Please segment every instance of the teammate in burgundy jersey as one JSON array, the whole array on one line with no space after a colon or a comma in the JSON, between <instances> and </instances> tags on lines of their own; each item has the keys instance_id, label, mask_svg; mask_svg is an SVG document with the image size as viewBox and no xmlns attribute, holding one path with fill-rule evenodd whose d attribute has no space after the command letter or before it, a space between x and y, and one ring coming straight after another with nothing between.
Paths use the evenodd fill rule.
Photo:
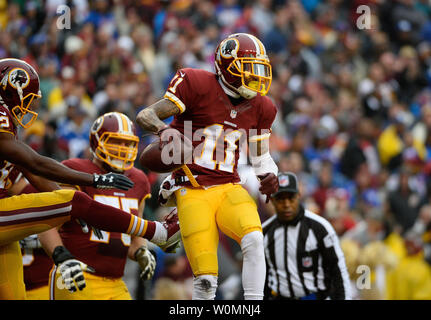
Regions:
<instances>
[{"instance_id":1,"label":"teammate in burgundy jersey","mask_svg":"<svg viewBox=\"0 0 431 320\"><path fill-rule=\"evenodd\" d=\"M20 59L5 58L0 60L0 226L0 299L25 299L25 291L22 272L22 259L18 241L30 235L39 233L60 225L71 219L81 219L93 226L110 231L117 231L143 237L166 247L175 242L180 230L174 214L163 223L144 220L121 210L95 201L82 192L74 190L60 190L56 182L88 186L104 189L115 189L128 190L134 185L126 176L111 172L103 175L91 174L70 169L54 160L40 155L17 138L17 125L28 129L37 117L37 113L33 110L33 102L41 97L39 77L34 68ZM9 191L13 184L11 177L12 172L18 169L41 193L14 195ZM66 273L71 265L69 259L59 263L63 272L72 282L67 284L70 288L75 281L82 283L78 270L72 268L72 272ZM86 268L85 264L81 263L79 269Z\"/></svg>"},{"instance_id":2,"label":"teammate in burgundy jersey","mask_svg":"<svg viewBox=\"0 0 431 320\"><path fill-rule=\"evenodd\" d=\"M261 184L260 191L268 197L278 189L277 174L279 170L269 154L269 142L270 130L277 111L271 100L265 96L269 89L272 77L270 63L264 47L260 40L249 34L240 33L229 36L220 43L215 52L215 65L216 73L187 68L178 70L171 81L163 99L143 110L137 116L137 123L143 128L159 135L161 141L169 141L170 136L178 135L178 130L194 142L193 162L186 166L190 169L177 170L163 182L160 196L163 203L176 203L184 246L194 273L193 299L214 299L217 286L218 264L217 259L218 229L241 244L243 255L243 267L242 278L245 299L262 299L265 276L265 265L262 230L256 204L244 188L239 185L240 179L237 172L239 150L243 142L248 142L251 163ZM169 128L162 120L174 115L174 119Z\"/></svg>"},{"instance_id":3,"label":"teammate in burgundy jersey","mask_svg":"<svg viewBox=\"0 0 431 320\"><path fill-rule=\"evenodd\" d=\"M86 286L85 290L72 294L58 286L55 267L50 279L50 293L51 299L93 299L98 300L123 299L131 299L122 278L127 257L138 261L144 272L143 279L149 279L154 271L155 265L155 260L152 254L148 250L144 239L117 232L106 232L102 230L93 230L84 233L81 222L72 220L63 224L59 230L52 229L39 235L40 240L45 249L51 254L55 261L59 249L62 255L67 254L95 269L91 275L85 272ZM122 173L134 183L133 188L124 191L120 190L102 190L89 186L73 186L91 197L95 201L121 209L134 215L142 217L146 198L150 196L150 185L146 176L143 172L133 167L133 161L136 157L138 138L135 134L134 125L126 115L116 112L111 112L99 117L93 124L90 135L90 142L93 159L72 159L61 162L66 166L77 171L102 175L107 172L114 170Z\"/></svg>"},{"instance_id":4,"label":"teammate in burgundy jersey","mask_svg":"<svg viewBox=\"0 0 431 320\"><path fill-rule=\"evenodd\" d=\"M118 278L122 277L130 244L130 236L128 235L116 232L102 232L103 237L100 240L92 231L88 233L84 233L79 223L75 221L69 221L62 225L59 231L64 246L77 258L95 269L94 274L103 277ZM150 185L146 176L143 172L135 168L131 168L125 172L126 176L135 183L133 188L125 191L100 190L90 187L81 187L81 190L97 201L106 204L120 207L125 211L138 216L141 215L144 208L144 200L151 195ZM61 162L68 167L83 172L103 174L105 171L89 160L83 159L72 159ZM140 238L134 238L135 243L134 246L135 251L144 244L144 239ZM134 257L132 252L129 257Z\"/></svg>"}]
</instances>

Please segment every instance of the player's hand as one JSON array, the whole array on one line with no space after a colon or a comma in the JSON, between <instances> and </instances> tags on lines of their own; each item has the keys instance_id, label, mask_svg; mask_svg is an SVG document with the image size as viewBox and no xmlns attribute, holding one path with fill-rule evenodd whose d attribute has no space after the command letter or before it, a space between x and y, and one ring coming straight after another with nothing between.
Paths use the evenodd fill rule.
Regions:
<instances>
[{"instance_id":1,"label":"player's hand","mask_svg":"<svg viewBox=\"0 0 431 320\"><path fill-rule=\"evenodd\" d=\"M57 246L54 250L52 256L54 262L57 266L57 271L61 276L65 285L66 289L72 292L78 291L76 289L83 290L86 286L83 271L94 273L95 271L93 268L78 260L63 246Z\"/></svg>"},{"instance_id":2,"label":"player's hand","mask_svg":"<svg viewBox=\"0 0 431 320\"><path fill-rule=\"evenodd\" d=\"M19 243L22 249L33 249L42 248L42 246L38 238L37 234L33 234L35 235L31 235L21 240L19 240Z\"/></svg>"},{"instance_id":3,"label":"player's hand","mask_svg":"<svg viewBox=\"0 0 431 320\"><path fill-rule=\"evenodd\" d=\"M277 177L274 173L265 173L267 174L259 175L258 178L260 182L260 186L259 191L263 194L267 196L266 201L266 203L268 203L270 199L271 195L278 191L279 185L279 183Z\"/></svg>"},{"instance_id":4,"label":"player's hand","mask_svg":"<svg viewBox=\"0 0 431 320\"><path fill-rule=\"evenodd\" d=\"M148 280L152 278L153 277L156 265L156 261L154 255L147 247L143 246L136 250L135 254L135 258L139 265L141 270L140 277L143 280Z\"/></svg>"},{"instance_id":5,"label":"player's hand","mask_svg":"<svg viewBox=\"0 0 431 320\"><path fill-rule=\"evenodd\" d=\"M93 185L95 188L102 189L111 189L115 188L123 190L128 190L133 187L134 183L128 178L125 176L121 174L112 173L108 173L103 175L93 174Z\"/></svg>"}]
</instances>

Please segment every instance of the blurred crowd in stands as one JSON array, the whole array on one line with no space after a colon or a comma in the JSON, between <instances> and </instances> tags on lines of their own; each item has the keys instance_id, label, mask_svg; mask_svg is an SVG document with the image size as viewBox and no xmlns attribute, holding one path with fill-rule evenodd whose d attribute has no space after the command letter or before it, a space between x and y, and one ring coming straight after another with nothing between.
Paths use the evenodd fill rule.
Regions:
<instances>
[{"instance_id":1,"label":"blurred crowd in stands","mask_svg":"<svg viewBox=\"0 0 431 320\"><path fill-rule=\"evenodd\" d=\"M97 115L114 110L124 112L134 121L137 112L161 98L170 80L178 68L189 67L213 71L214 50L220 40L229 34L237 32L252 33L262 40L269 54L273 70L273 79L269 95L279 109L271 138L271 152L281 171L294 171L300 179L303 202L307 208L327 218L333 225L340 237L357 299L431 299L431 2L427 0L216 0L43 0L0 0L0 58L14 57L23 59L35 67L40 74L42 97L38 105L39 120L22 134L31 146L42 154L61 160L71 157L89 157L88 146L89 127ZM136 297L150 299L190 299L191 271L183 252L167 256L158 250L158 271L153 281L136 289ZM238 244L221 234L220 267L218 298L225 299L239 298L241 258ZM273 207L264 203L258 193L258 183L246 164L239 167L246 187L259 203L259 212L263 221L273 214ZM145 215L156 220L168 212L157 205L157 192L162 176L147 172L153 187L153 196L147 203ZM140 131L140 150L151 141L151 137ZM358 20L369 22L364 29L358 27ZM369 16L358 9L362 5L367 5ZM129 276L137 282L137 272Z\"/></svg>"}]
</instances>

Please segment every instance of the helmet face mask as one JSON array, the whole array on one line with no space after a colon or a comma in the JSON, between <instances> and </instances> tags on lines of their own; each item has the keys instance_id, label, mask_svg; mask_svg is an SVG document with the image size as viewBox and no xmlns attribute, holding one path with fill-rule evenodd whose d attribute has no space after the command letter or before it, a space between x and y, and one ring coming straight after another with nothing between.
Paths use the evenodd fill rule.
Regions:
<instances>
[{"instance_id":1,"label":"helmet face mask","mask_svg":"<svg viewBox=\"0 0 431 320\"><path fill-rule=\"evenodd\" d=\"M133 124L128 117L123 114L116 112L111 112L99 117L93 124L90 134L90 144L93 155L99 160L106 164L111 169L118 172L125 171L133 167L138 151L139 138L134 133L134 128Z\"/></svg>"},{"instance_id":2,"label":"helmet face mask","mask_svg":"<svg viewBox=\"0 0 431 320\"><path fill-rule=\"evenodd\" d=\"M38 115L39 114L34 111L30 110L31 105L34 99L41 98L41 95L39 95L32 93L28 93L21 101L21 105L17 105L12 108L11 112L15 118L15 119L18 123L20 125L24 128L27 128L31 126L38 116Z\"/></svg>"},{"instance_id":3,"label":"helmet face mask","mask_svg":"<svg viewBox=\"0 0 431 320\"><path fill-rule=\"evenodd\" d=\"M267 60L258 58L237 58L232 62L228 68L228 71L233 75L241 78L242 85L246 88L253 91L257 92L264 96L268 93L272 78L272 73L271 66Z\"/></svg>"},{"instance_id":4,"label":"helmet face mask","mask_svg":"<svg viewBox=\"0 0 431 320\"><path fill-rule=\"evenodd\" d=\"M258 93L263 96L267 94L271 85L272 75L272 70L263 44L256 37L248 34L240 33L229 36L220 43L216 50L215 65L217 73L224 85L240 95L248 99L255 97Z\"/></svg>"},{"instance_id":5,"label":"helmet face mask","mask_svg":"<svg viewBox=\"0 0 431 320\"><path fill-rule=\"evenodd\" d=\"M25 128L30 127L38 115L36 112L31 110L32 104L35 99L41 98L40 85L39 77L34 68L24 61L17 59L7 58L5 59L0 59L0 78L1 83L0 90L0 102L7 107L13 116L15 122Z\"/></svg>"}]
</instances>

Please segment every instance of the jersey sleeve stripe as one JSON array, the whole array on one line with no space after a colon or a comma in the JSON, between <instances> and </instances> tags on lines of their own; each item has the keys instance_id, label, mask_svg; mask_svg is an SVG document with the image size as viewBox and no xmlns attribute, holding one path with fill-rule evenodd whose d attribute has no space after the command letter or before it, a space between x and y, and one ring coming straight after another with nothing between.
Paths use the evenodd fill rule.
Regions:
<instances>
[{"instance_id":1,"label":"jersey sleeve stripe","mask_svg":"<svg viewBox=\"0 0 431 320\"><path fill-rule=\"evenodd\" d=\"M142 219L143 220L139 220L139 225L137 234L140 235L138 234L143 234L143 231L145 227L146 223L146 221Z\"/></svg>"},{"instance_id":2,"label":"jersey sleeve stripe","mask_svg":"<svg viewBox=\"0 0 431 320\"><path fill-rule=\"evenodd\" d=\"M182 101L177 97L173 94L169 92L166 92L164 96L164 98L165 98L176 104L179 109L182 114L186 109L186 107Z\"/></svg>"},{"instance_id":3,"label":"jersey sleeve stripe","mask_svg":"<svg viewBox=\"0 0 431 320\"><path fill-rule=\"evenodd\" d=\"M270 133L265 133L267 134L257 135L253 136L249 138L249 142L257 142L262 140L267 139L270 137Z\"/></svg>"},{"instance_id":4,"label":"jersey sleeve stripe","mask_svg":"<svg viewBox=\"0 0 431 320\"><path fill-rule=\"evenodd\" d=\"M141 219L137 219L137 224L133 232L135 232L135 230L139 230L138 233L138 235L141 230L143 226L141 226L141 221L142 221Z\"/></svg>"},{"instance_id":5,"label":"jersey sleeve stripe","mask_svg":"<svg viewBox=\"0 0 431 320\"><path fill-rule=\"evenodd\" d=\"M126 233L129 234L130 234L132 229L135 224L135 221L136 217L132 215L131 214L131 218L130 221L129 226Z\"/></svg>"}]
</instances>

